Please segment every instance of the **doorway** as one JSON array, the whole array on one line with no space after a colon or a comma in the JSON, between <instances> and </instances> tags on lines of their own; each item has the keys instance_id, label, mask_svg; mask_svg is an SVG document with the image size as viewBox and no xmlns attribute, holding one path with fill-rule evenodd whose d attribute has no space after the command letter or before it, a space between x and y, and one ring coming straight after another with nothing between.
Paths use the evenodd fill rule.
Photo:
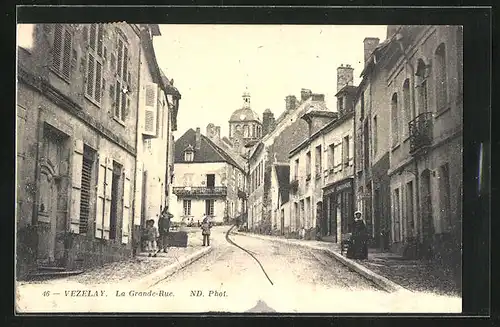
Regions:
<instances>
[{"instance_id":1,"label":"doorway","mask_svg":"<svg viewBox=\"0 0 500 327\"><path fill-rule=\"evenodd\" d=\"M206 183L208 188L214 188L215 186L215 174L207 174L206 177Z\"/></svg>"},{"instance_id":2,"label":"doorway","mask_svg":"<svg viewBox=\"0 0 500 327\"><path fill-rule=\"evenodd\" d=\"M425 246L431 246L432 242L435 231L434 230L434 226L432 212L432 207L431 184L431 176L430 171L427 169L421 173L421 184L422 222L422 228L423 242Z\"/></svg>"},{"instance_id":3,"label":"doorway","mask_svg":"<svg viewBox=\"0 0 500 327\"><path fill-rule=\"evenodd\" d=\"M280 234L283 235L284 235L285 225L285 218L284 209L281 209L281 223Z\"/></svg>"},{"instance_id":4,"label":"doorway","mask_svg":"<svg viewBox=\"0 0 500 327\"><path fill-rule=\"evenodd\" d=\"M37 212L38 241L37 250L37 260L40 265L64 265L65 252L65 246L63 234L66 232L68 190L69 186L68 177L68 165L66 164L69 160L68 136L45 124L43 131L43 140L39 164L40 171L39 180L39 188Z\"/></svg>"}]
</instances>

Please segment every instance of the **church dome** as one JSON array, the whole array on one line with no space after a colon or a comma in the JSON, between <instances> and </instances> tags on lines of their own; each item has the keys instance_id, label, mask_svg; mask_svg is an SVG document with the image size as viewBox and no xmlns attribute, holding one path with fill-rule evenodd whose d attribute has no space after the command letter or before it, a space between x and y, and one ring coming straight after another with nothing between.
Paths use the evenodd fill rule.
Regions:
<instances>
[{"instance_id":1,"label":"church dome","mask_svg":"<svg viewBox=\"0 0 500 327\"><path fill-rule=\"evenodd\" d=\"M259 121L260 123L260 118L258 114L251 109L249 108L242 108L233 112L230 118L230 122L234 122L255 121Z\"/></svg>"}]
</instances>

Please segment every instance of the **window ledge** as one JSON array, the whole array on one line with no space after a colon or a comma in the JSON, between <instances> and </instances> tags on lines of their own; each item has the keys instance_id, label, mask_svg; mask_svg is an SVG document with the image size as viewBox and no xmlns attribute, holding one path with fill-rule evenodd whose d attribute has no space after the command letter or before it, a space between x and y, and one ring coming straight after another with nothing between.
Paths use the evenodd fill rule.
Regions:
<instances>
[{"instance_id":1,"label":"window ledge","mask_svg":"<svg viewBox=\"0 0 500 327\"><path fill-rule=\"evenodd\" d=\"M58 70L52 67L52 65L50 65L50 71L56 76L67 84L69 85L70 83L70 78L67 78L62 75Z\"/></svg>"},{"instance_id":2,"label":"window ledge","mask_svg":"<svg viewBox=\"0 0 500 327\"><path fill-rule=\"evenodd\" d=\"M86 91L84 91L84 95L85 99L86 99L93 104L99 108L101 108L101 104L99 103L95 100L90 97L86 94Z\"/></svg>"},{"instance_id":3,"label":"window ledge","mask_svg":"<svg viewBox=\"0 0 500 327\"><path fill-rule=\"evenodd\" d=\"M392 152L396 151L399 147L400 149L401 144L399 143L397 144L393 146L392 145L391 152Z\"/></svg>"},{"instance_id":4,"label":"window ledge","mask_svg":"<svg viewBox=\"0 0 500 327\"><path fill-rule=\"evenodd\" d=\"M451 108L448 104L445 108L442 108L437 111L436 110L435 118L437 118L450 110L451 110Z\"/></svg>"},{"instance_id":5,"label":"window ledge","mask_svg":"<svg viewBox=\"0 0 500 327\"><path fill-rule=\"evenodd\" d=\"M123 121L119 118L115 116L113 116L113 119L119 124L124 127L125 127L125 125L124 121Z\"/></svg>"}]
</instances>

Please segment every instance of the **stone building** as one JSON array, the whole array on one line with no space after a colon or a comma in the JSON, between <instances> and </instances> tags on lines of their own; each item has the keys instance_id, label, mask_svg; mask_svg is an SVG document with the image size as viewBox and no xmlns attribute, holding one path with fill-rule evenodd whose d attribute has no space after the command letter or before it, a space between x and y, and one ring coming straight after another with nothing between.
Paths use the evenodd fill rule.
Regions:
<instances>
[{"instance_id":1,"label":"stone building","mask_svg":"<svg viewBox=\"0 0 500 327\"><path fill-rule=\"evenodd\" d=\"M216 224L228 223L241 214L243 206L242 201L238 196L238 191L244 188L245 170L228 152L202 133L199 127L195 130L189 128L175 143L175 172L173 192L177 202L173 209L174 221L189 223L192 219L195 223L205 214L211 217Z\"/></svg>"},{"instance_id":2,"label":"stone building","mask_svg":"<svg viewBox=\"0 0 500 327\"><path fill-rule=\"evenodd\" d=\"M462 220L462 155L463 141L462 137L463 121L463 57L462 28L458 26L391 26L388 37L391 41L391 54L394 58L388 67L386 100L391 102L387 109L391 121L388 139L390 147L390 165L389 169L392 210L391 246L393 250L409 257L432 255L436 260L455 265L460 259Z\"/></svg>"},{"instance_id":3,"label":"stone building","mask_svg":"<svg viewBox=\"0 0 500 327\"><path fill-rule=\"evenodd\" d=\"M273 198L270 194L271 189L278 189L277 180L270 177L274 166L290 163L288 157L290 151L307 137L309 132L308 124L303 120L299 119L303 114L313 106L319 109L325 110L324 96L320 94L313 94L309 89L301 89L301 100L297 101L296 97L292 95L286 97L285 101L286 105L285 110L275 121L275 128L267 134L256 144L250 149L248 158L249 172L248 183L249 187L248 202L249 203L248 214L249 228L257 229L259 226L263 228L272 228L272 213L277 204L273 202Z\"/></svg>"},{"instance_id":4,"label":"stone building","mask_svg":"<svg viewBox=\"0 0 500 327\"><path fill-rule=\"evenodd\" d=\"M364 39L364 55L365 65L361 74L362 80L359 85L355 102L355 114L354 118L355 144L355 209L361 211L371 235L371 246L386 247L390 230L390 196L388 170L389 166L389 143L390 113L387 109L391 105L386 96L388 71L387 62L390 58L386 53L390 41L387 40L380 44L378 38L368 38Z\"/></svg>"},{"instance_id":5,"label":"stone building","mask_svg":"<svg viewBox=\"0 0 500 327\"><path fill-rule=\"evenodd\" d=\"M159 67L154 53L152 36L160 36L159 28L142 28L141 33L141 43L142 47L140 53L141 59L139 80L139 108L137 138L137 154L135 178L134 213L134 227L139 237L140 227L144 227L146 219L154 219L156 224L162 209L168 205L168 193L173 167L172 163L173 153L173 137L172 133L176 128L176 119L179 101L181 95Z\"/></svg>"},{"instance_id":6,"label":"stone building","mask_svg":"<svg viewBox=\"0 0 500 327\"><path fill-rule=\"evenodd\" d=\"M250 99L250 95L248 92L244 92L242 97L243 99L243 104L241 108L234 111L231 116L229 122L229 139L232 143L234 148L240 153L244 153L245 146L248 142L259 140L262 136L262 123L257 113L251 109Z\"/></svg>"},{"instance_id":7,"label":"stone building","mask_svg":"<svg viewBox=\"0 0 500 327\"><path fill-rule=\"evenodd\" d=\"M17 142L17 273L20 278L39 269L74 269L116 260L131 256L131 228L137 147L138 81L140 62L140 27L123 23L110 24L42 24L30 25L31 46L18 47Z\"/></svg>"}]
</instances>

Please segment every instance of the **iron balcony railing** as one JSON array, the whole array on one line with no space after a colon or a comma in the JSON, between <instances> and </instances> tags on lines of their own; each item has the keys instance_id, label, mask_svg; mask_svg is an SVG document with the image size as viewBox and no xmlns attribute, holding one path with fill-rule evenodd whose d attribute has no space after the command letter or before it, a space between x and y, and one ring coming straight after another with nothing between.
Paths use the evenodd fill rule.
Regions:
<instances>
[{"instance_id":1,"label":"iron balcony railing","mask_svg":"<svg viewBox=\"0 0 500 327\"><path fill-rule=\"evenodd\" d=\"M432 144L433 134L433 116L431 112L427 112L419 115L409 122L410 144L410 154L414 154L420 150L426 148Z\"/></svg>"},{"instance_id":2,"label":"iron balcony railing","mask_svg":"<svg viewBox=\"0 0 500 327\"><path fill-rule=\"evenodd\" d=\"M173 187L173 193L179 196L227 196L227 186L219 186L217 187Z\"/></svg>"}]
</instances>

